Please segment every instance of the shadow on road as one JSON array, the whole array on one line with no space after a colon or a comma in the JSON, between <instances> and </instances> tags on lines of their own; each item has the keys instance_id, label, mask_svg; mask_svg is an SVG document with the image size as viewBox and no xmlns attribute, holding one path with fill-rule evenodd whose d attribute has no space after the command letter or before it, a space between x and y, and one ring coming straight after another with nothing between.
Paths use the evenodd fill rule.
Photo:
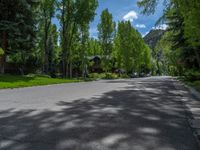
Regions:
<instances>
[{"instance_id":1,"label":"shadow on road","mask_svg":"<svg viewBox=\"0 0 200 150\"><path fill-rule=\"evenodd\" d=\"M60 107L60 111L56 111L44 110L40 112L34 110L23 110L17 111L14 109L0 111L0 149L3 150L196 150L198 149L187 122L186 119L187 114L183 107L181 100L181 94L175 90L174 86L170 83L142 81L137 83L127 82L130 86L125 89L118 91L112 91L100 96L95 96L90 99L81 99L71 102L60 101L56 105Z\"/></svg>"}]
</instances>

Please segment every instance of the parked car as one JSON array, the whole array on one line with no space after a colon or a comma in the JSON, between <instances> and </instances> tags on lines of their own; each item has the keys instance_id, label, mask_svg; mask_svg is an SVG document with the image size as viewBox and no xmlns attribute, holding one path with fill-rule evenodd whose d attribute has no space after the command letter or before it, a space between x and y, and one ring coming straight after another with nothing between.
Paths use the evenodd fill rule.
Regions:
<instances>
[{"instance_id":1,"label":"parked car","mask_svg":"<svg viewBox=\"0 0 200 150\"><path fill-rule=\"evenodd\" d=\"M130 76L132 78L138 78L139 76L137 72L133 72Z\"/></svg>"},{"instance_id":2,"label":"parked car","mask_svg":"<svg viewBox=\"0 0 200 150\"><path fill-rule=\"evenodd\" d=\"M151 73L149 73L145 76L150 77L151 77Z\"/></svg>"},{"instance_id":3,"label":"parked car","mask_svg":"<svg viewBox=\"0 0 200 150\"><path fill-rule=\"evenodd\" d=\"M139 73L139 77L146 77L146 74L144 72L140 72L142 73Z\"/></svg>"}]
</instances>

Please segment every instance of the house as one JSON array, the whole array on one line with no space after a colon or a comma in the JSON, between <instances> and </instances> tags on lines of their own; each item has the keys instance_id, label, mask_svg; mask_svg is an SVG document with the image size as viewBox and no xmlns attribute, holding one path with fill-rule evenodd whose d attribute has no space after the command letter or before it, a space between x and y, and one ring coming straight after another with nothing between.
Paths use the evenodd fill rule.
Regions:
<instances>
[{"instance_id":1,"label":"house","mask_svg":"<svg viewBox=\"0 0 200 150\"><path fill-rule=\"evenodd\" d=\"M95 56L90 56L86 58L89 60L90 64L89 65L89 72L95 73L93 72L97 73L101 73L103 70L101 66L101 63L102 57L97 55Z\"/></svg>"}]
</instances>

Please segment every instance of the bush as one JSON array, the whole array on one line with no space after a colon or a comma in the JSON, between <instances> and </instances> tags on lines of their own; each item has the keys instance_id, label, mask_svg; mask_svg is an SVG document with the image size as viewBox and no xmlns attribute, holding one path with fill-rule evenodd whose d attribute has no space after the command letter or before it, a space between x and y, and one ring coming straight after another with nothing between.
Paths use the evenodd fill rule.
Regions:
<instances>
[{"instance_id":1,"label":"bush","mask_svg":"<svg viewBox=\"0 0 200 150\"><path fill-rule=\"evenodd\" d=\"M200 72L198 71L188 70L190 71L187 71L184 75L185 79L188 81L195 81L200 80Z\"/></svg>"},{"instance_id":2,"label":"bush","mask_svg":"<svg viewBox=\"0 0 200 150\"><path fill-rule=\"evenodd\" d=\"M127 74L123 74L119 75L121 74L111 73L99 73L101 74L97 73L91 73L90 75L89 73L89 78L96 79L113 79L126 78L130 78Z\"/></svg>"},{"instance_id":3,"label":"bush","mask_svg":"<svg viewBox=\"0 0 200 150\"><path fill-rule=\"evenodd\" d=\"M200 93L200 81L195 81L193 84L193 85Z\"/></svg>"},{"instance_id":4,"label":"bush","mask_svg":"<svg viewBox=\"0 0 200 150\"><path fill-rule=\"evenodd\" d=\"M105 77L104 75L103 79L117 79L118 77L118 75L113 73L105 73Z\"/></svg>"},{"instance_id":5,"label":"bush","mask_svg":"<svg viewBox=\"0 0 200 150\"><path fill-rule=\"evenodd\" d=\"M40 77L51 78L51 76L43 74L29 74L25 76L28 77L32 77L32 78L36 77Z\"/></svg>"},{"instance_id":6,"label":"bush","mask_svg":"<svg viewBox=\"0 0 200 150\"><path fill-rule=\"evenodd\" d=\"M124 78L125 79L130 78L130 76L126 74L122 74L121 76L120 74L120 78Z\"/></svg>"},{"instance_id":7,"label":"bush","mask_svg":"<svg viewBox=\"0 0 200 150\"><path fill-rule=\"evenodd\" d=\"M91 73L90 75L89 73L89 78L97 79L102 78L102 74L95 73Z\"/></svg>"},{"instance_id":8,"label":"bush","mask_svg":"<svg viewBox=\"0 0 200 150\"><path fill-rule=\"evenodd\" d=\"M119 78L118 74L112 73L99 73L101 74L95 73L91 73L90 75L89 73L89 78L96 79L115 79Z\"/></svg>"},{"instance_id":9,"label":"bush","mask_svg":"<svg viewBox=\"0 0 200 150\"><path fill-rule=\"evenodd\" d=\"M0 56L3 55L4 55L4 51L0 46Z\"/></svg>"}]
</instances>

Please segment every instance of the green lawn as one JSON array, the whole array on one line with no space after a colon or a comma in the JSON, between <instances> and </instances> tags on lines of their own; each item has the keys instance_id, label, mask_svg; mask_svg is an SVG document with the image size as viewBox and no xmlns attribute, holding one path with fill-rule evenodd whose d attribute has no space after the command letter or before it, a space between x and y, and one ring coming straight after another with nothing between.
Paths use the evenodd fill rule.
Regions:
<instances>
[{"instance_id":1,"label":"green lawn","mask_svg":"<svg viewBox=\"0 0 200 150\"><path fill-rule=\"evenodd\" d=\"M32 75L25 76L7 75L0 75L0 89L11 88L28 87L33 86L48 85L53 84L68 83L79 82L82 80L74 79L69 79L51 78L46 76Z\"/></svg>"}]
</instances>

